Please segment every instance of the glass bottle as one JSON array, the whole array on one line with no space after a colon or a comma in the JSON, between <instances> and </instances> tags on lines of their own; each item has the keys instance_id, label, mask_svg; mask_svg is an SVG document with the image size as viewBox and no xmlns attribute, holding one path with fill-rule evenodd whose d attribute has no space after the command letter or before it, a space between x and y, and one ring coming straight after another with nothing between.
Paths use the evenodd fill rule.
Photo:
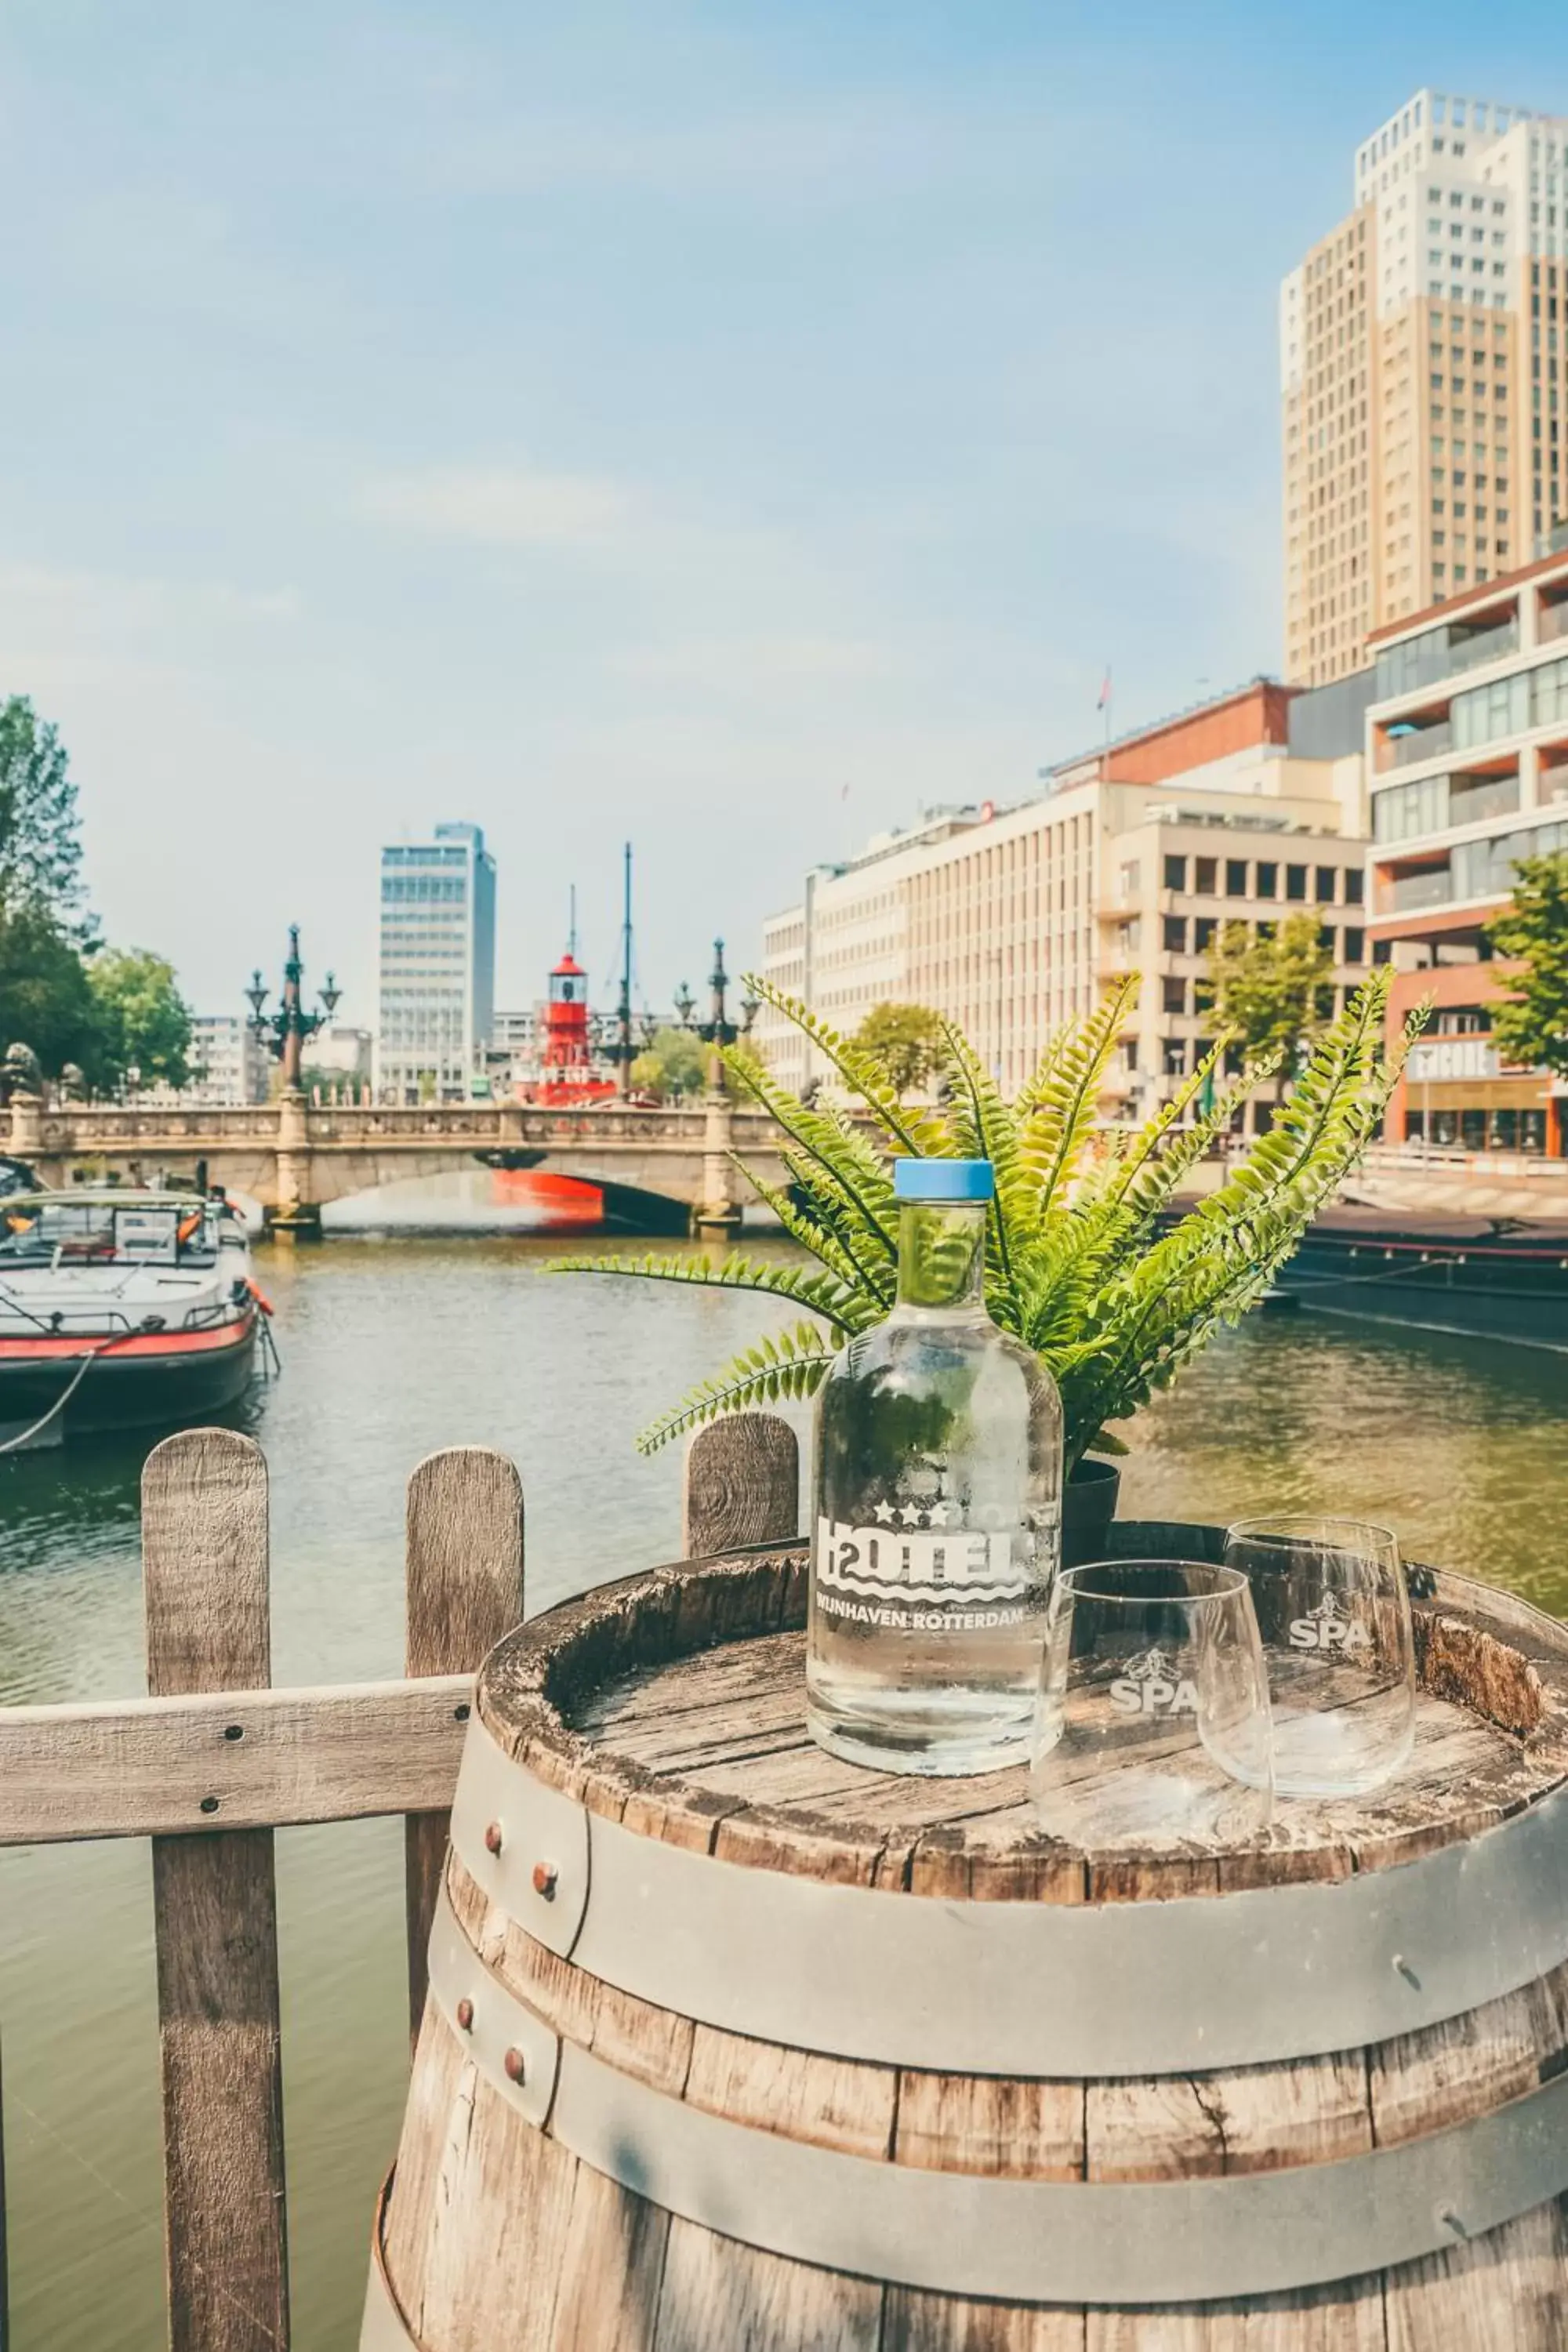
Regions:
<instances>
[{"instance_id":1,"label":"glass bottle","mask_svg":"<svg viewBox=\"0 0 1568 2352\"><path fill-rule=\"evenodd\" d=\"M854 1339L835 1360L818 1394L807 1655L808 1724L815 1740L838 1757L884 1771L961 1775L988 1771L1025 1757L1040 1666L1046 1601L1059 1559L1062 1430L1060 1398L1049 1372L1028 1349L993 1323L984 1299L986 1224L995 1183L990 1161L903 1159L894 1165L900 1219L898 1301L886 1321Z\"/></svg>"}]
</instances>

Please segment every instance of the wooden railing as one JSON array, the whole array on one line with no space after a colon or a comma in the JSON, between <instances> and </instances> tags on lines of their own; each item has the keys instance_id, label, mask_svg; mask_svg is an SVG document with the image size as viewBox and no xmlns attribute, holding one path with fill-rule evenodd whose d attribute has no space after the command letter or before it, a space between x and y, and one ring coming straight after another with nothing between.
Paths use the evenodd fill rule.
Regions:
<instances>
[{"instance_id":1,"label":"wooden railing","mask_svg":"<svg viewBox=\"0 0 1568 2352\"><path fill-rule=\"evenodd\" d=\"M478 1663L524 1612L523 1496L516 1466L487 1448L457 1448L432 1455L415 1470L407 1489L405 1680L305 1688L271 1688L267 1465L255 1443L232 1432L207 1429L169 1438L149 1456L142 1476L142 1546L149 1697L110 1703L0 1708L0 1846L121 1837L150 1837L163 2109L165 2231L172 2352L286 2352L289 2343L274 1829L396 1813L405 1814L410 2027L424 2009L426 1948L444 1856L447 1817ZM748 1414L700 1433L687 1454L682 1548L691 1556L793 1536L798 1517L798 1463L794 1432L773 1416ZM0 2352L7 2343L4 2146L0 2136Z\"/></svg>"}]
</instances>

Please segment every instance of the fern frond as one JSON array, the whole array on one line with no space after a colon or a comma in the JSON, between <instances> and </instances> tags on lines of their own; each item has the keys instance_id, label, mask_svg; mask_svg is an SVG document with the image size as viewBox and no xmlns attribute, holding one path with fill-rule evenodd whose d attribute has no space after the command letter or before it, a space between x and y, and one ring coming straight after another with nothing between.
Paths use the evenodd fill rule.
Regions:
<instances>
[{"instance_id":1,"label":"fern frond","mask_svg":"<svg viewBox=\"0 0 1568 2352\"><path fill-rule=\"evenodd\" d=\"M850 1090L863 1101L886 1135L907 1154L919 1157L953 1157L953 1146L939 1112L905 1106L875 1057L861 1050L803 1003L757 975L746 975L744 984L805 1034L835 1068ZM752 1064L741 1055L733 1074L744 1080Z\"/></svg>"},{"instance_id":2,"label":"fern frond","mask_svg":"<svg viewBox=\"0 0 1568 2352\"><path fill-rule=\"evenodd\" d=\"M982 1059L955 1024L944 1017L940 1024L952 1088L947 1121L958 1156L988 1160L993 1164L996 1192L987 1218L987 1255L989 1269L1011 1311L998 1317L1006 1328L1016 1328L1019 1308L1010 1234L1020 1189L1018 1123Z\"/></svg>"},{"instance_id":3,"label":"fern frond","mask_svg":"<svg viewBox=\"0 0 1568 2352\"><path fill-rule=\"evenodd\" d=\"M893 1270L881 1259L864 1264L856 1252L816 1217L800 1206L787 1189L772 1185L737 1154L730 1154L731 1160L763 1202L772 1211L785 1233L847 1288L864 1300L875 1318L891 1305L895 1286ZM788 1169L791 1154L782 1154Z\"/></svg>"},{"instance_id":4,"label":"fern frond","mask_svg":"<svg viewBox=\"0 0 1568 2352\"><path fill-rule=\"evenodd\" d=\"M1022 1193L1032 1200L1036 1218L1043 1220L1058 1207L1092 1132L1106 1069L1142 982L1139 974L1130 974L1066 1036L1021 1130L1018 1154Z\"/></svg>"},{"instance_id":5,"label":"fern frond","mask_svg":"<svg viewBox=\"0 0 1568 2352\"><path fill-rule=\"evenodd\" d=\"M822 1382L836 1353L811 1324L799 1323L746 1350L716 1376L695 1386L678 1405L641 1432L636 1441L638 1451L647 1456L689 1431L726 1413L811 1396Z\"/></svg>"},{"instance_id":6,"label":"fern frond","mask_svg":"<svg viewBox=\"0 0 1568 2352\"><path fill-rule=\"evenodd\" d=\"M752 1291L782 1296L822 1317L837 1331L847 1336L879 1319L884 1310L879 1301L868 1299L832 1273L816 1273L756 1260L736 1251L716 1264L707 1257L618 1256L573 1255L547 1262L544 1272L587 1274L682 1284L701 1288Z\"/></svg>"}]
</instances>

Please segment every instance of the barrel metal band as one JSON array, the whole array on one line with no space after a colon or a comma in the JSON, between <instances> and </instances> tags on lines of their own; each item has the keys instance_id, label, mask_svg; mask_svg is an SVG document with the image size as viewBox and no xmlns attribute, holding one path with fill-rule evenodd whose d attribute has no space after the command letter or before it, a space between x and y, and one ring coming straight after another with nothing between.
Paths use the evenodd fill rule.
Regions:
<instances>
[{"instance_id":1,"label":"barrel metal band","mask_svg":"<svg viewBox=\"0 0 1568 2352\"><path fill-rule=\"evenodd\" d=\"M803 2143L697 2108L630 2077L569 2041L557 2043L547 2128L565 2150L648 2201L719 2234L812 2265L957 2295L1068 2305L1170 2304L1288 2292L1401 2265L1480 2235L1568 2189L1568 2074L1489 2115L1371 2154L1265 2173L1157 2182L1045 2181L928 2171ZM509 2098L517 2091L494 2057L498 2048L536 2048L552 2031L492 1974L463 1936L443 1893L431 1948L430 1990L449 2023L462 2004L473 2021L463 2036L484 2079Z\"/></svg>"},{"instance_id":2,"label":"barrel metal band","mask_svg":"<svg viewBox=\"0 0 1568 2352\"><path fill-rule=\"evenodd\" d=\"M1378 2042L1443 2021L1544 1976L1568 1958L1568 1787L1479 1835L1402 1864L1326 1883L1306 1882L1158 1902L1076 1906L941 1898L837 1885L721 1861L631 1832L550 1788L506 1754L475 1715L468 1727L451 1822L452 1846L470 1876L537 1942L626 1993L730 2032L862 2061L962 2073L1072 2078L1187 2073L1290 2060Z\"/></svg>"},{"instance_id":3,"label":"barrel metal band","mask_svg":"<svg viewBox=\"0 0 1568 2352\"><path fill-rule=\"evenodd\" d=\"M393 2176L389 2174L379 2194L374 2220L367 2290L358 2352L423 2352L423 2348L408 2326L398 2306L385 2271L383 2246L384 2218Z\"/></svg>"}]
</instances>

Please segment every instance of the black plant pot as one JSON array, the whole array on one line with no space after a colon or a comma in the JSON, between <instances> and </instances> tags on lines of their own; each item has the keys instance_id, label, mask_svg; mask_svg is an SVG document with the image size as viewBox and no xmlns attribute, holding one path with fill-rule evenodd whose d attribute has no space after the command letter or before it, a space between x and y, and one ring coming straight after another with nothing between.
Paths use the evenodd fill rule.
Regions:
<instances>
[{"instance_id":1,"label":"black plant pot","mask_svg":"<svg viewBox=\"0 0 1568 2352\"><path fill-rule=\"evenodd\" d=\"M1063 1495L1062 1565L1069 1568L1106 1557L1111 1523L1116 1514L1121 1475L1120 1465L1111 1461L1084 1456L1070 1472Z\"/></svg>"}]
</instances>

